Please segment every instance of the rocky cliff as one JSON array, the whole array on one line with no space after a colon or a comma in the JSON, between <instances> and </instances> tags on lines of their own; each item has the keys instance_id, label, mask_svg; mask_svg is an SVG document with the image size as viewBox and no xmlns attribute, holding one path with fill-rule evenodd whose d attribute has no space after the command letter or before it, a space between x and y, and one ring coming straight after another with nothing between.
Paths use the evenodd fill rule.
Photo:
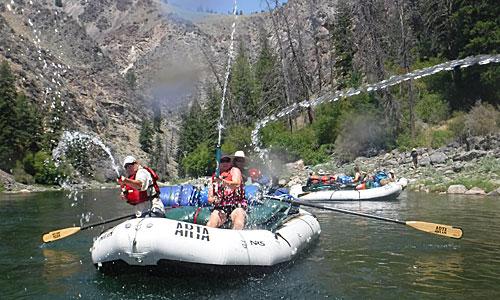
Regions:
<instances>
[{"instance_id":1,"label":"rocky cliff","mask_svg":"<svg viewBox=\"0 0 500 300\"><path fill-rule=\"evenodd\" d=\"M146 154L137 147L141 120L152 119L153 110L161 110L164 118L162 129L166 140L175 140L179 112L195 99L203 103L205 95L203 87L212 82L222 87L226 65L234 16L230 15L187 12L158 0L129 0L111 1L64 0L61 8L54 1L1 0L0 5L0 60L7 59L16 77L18 89L26 94L47 112L58 102L64 107L68 122L68 129L97 136L110 147L118 160L129 152L146 161ZM311 85L327 84L328 78L314 75L322 68L326 69L330 55L329 32L333 22L334 6L330 1L291 0L281 8L275 18L284 49L290 60L298 58ZM278 48L276 35L270 13L237 16L235 40L246 48L251 60L255 60L259 50L259 32L265 28L272 43ZM171 159L170 171L175 175L176 163ZM292 46L301 51L293 59ZM132 75L136 84L129 83L125 78ZM175 148L175 141L170 145Z\"/></svg>"}]
</instances>

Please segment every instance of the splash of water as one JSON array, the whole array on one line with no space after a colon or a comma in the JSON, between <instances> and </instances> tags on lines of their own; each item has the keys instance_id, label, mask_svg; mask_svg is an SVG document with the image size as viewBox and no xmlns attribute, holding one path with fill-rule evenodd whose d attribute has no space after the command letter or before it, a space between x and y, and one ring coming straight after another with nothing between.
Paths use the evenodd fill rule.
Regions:
<instances>
[{"instance_id":1,"label":"splash of water","mask_svg":"<svg viewBox=\"0 0 500 300\"><path fill-rule=\"evenodd\" d=\"M218 143L217 147L221 147L222 131L224 129L223 122L224 107L229 77L231 70L231 63L233 56L234 40L234 36L236 29L237 13L237 0L235 0L234 3L233 13L234 17L234 21L232 27L231 39L228 56L228 61L226 69L225 80L223 90L223 94L221 102L220 118L218 124Z\"/></svg>"},{"instance_id":2,"label":"splash of water","mask_svg":"<svg viewBox=\"0 0 500 300\"><path fill-rule=\"evenodd\" d=\"M259 153L259 156L262 160L268 153L268 149L261 149L258 133L260 129L265 127L269 123L288 115L299 108L303 108L314 107L327 101L332 102L337 101L342 98L345 98L367 92L375 91L396 85L407 80L417 79L438 73L442 71L450 71L458 67L463 68L478 64L483 65L500 62L500 55L479 55L477 56L472 56L462 59L450 61L429 67L416 70L410 73L392 76L388 79L372 84L362 85L356 89L352 88L346 91L338 90L332 93L310 100L305 100L299 103L295 103L285 108L276 114L264 118L256 123L255 128L252 132L251 138L255 153Z\"/></svg>"},{"instance_id":3,"label":"splash of water","mask_svg":"<svg viewBox=\"0 0 500 300\"><path fill-rule=\"evenodd\" d=\"M108 155L110 160L111 160L112 166L116 173L118 178L120 175L120 170L108 146L103 143L98 137L76 131L74 132L64 131L61 137L58 145L53 151L53 157L57 163L56 166L59 167L61 159L61 156L69 150L69 148L76 144L76 142L80 142L85 144L89 142L95 145L100 147Z\"/></svg>"}]
</instances>

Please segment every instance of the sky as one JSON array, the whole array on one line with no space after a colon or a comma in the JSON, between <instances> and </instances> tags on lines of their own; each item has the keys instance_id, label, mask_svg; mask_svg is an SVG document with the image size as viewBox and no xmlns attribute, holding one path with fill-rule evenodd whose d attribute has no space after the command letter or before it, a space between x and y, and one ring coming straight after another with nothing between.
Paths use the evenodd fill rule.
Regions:
<instances>
[{"instance_id":1,"label":"sky","mask_svg":"<svg viewBox=\"0 0 500 300\"><path fill-rule=\"evenodd\" d=\"M168 0L167 2L170 4L179 6L188 9L196 11L198 8L203 7L203 10L211 9L216 12L226 14L233 11L234 5L234 0ZM255 12L260 12L263 10L267 11L267 5L265 0L237 0L237 12L241 11L245 14L249 14ZM272 8L274 8L273 4L276 0L268 0ZM288 1L286 0L279 0L280 4Z\"/></svg>"}]
</instances>

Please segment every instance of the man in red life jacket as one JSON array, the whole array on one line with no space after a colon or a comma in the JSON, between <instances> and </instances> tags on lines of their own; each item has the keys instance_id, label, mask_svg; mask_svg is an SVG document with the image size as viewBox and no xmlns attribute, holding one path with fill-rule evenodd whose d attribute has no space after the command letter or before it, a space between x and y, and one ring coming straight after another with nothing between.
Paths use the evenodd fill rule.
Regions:
<instances>
[{"instance_id":1,"label":"man in red life jacket","mask_svg":"<svg viewBox=\"0 0 500 300\"><path fill-rule=\"evenodd\" d=\"M215 206L206 225L208 227L221 227L230 217L233 224L233 229L238 230L242 229L244 225L246 214L247 202L245 198L244 185L242 178L240 169L236 167L231 167L231 158L228 153L222 151L220 162L220 175L217 179L214 174L212 177L212 185L209 191L208 202Z\"/></svg>"},{"instance_id":2,"label":"man in red life jacket","mask_svg":"<svg viewBox=\"0 0 500 300\"><path fill-rule=\"evenodd\" d=\"M156 217L164 217L164 206L160 198L160 193L156 181L158 177L151 168L141 166L133 156L127 156L124 160L123 167L130 176L129 179L123 176L117 181L122 184L121 198L134 206L134 210L137 217L148 215Z\"/></svg>"}]
</instances>

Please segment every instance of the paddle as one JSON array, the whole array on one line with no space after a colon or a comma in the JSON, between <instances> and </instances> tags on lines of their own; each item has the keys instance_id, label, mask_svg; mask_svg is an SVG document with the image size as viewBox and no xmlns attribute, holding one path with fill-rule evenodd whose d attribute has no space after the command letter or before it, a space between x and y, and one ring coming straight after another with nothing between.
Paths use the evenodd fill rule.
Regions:
<instances>
[{"instance_id":1,"label":"paddle","mask_svg":"<svg viewBox=\"0 0 500 300\"><path fill-rule=\"evenodd\" d=\"M383 217L361 213L325 206L301 202L296 200L283 198L279 197L269 196L265 196L265 197L285 202L292 204L305 206L328 210L333 211L375 219L400 224L407 225L416 229L422 231L451 238L458 239L462 238L463 232L461 228L441 224L424 222L420 221L403 221L395 219L391 219Z\"/></svg>"},{"instance_id":2,"label":"paddle","mask_svg":"<svg viewBox=\"0 0 500 300\"><path fill-rule=\"evenodd\" d=\"M97 226L109 223L123 219L136 216L134 214L118 217L112 219L106 220L93 224L88 225L81 227L71 227L54 231L52 231L43 235L42 239L44 243L50 242L61 239L74 234L81 230L83 230Z\"/></svg>"}]
</instances>

